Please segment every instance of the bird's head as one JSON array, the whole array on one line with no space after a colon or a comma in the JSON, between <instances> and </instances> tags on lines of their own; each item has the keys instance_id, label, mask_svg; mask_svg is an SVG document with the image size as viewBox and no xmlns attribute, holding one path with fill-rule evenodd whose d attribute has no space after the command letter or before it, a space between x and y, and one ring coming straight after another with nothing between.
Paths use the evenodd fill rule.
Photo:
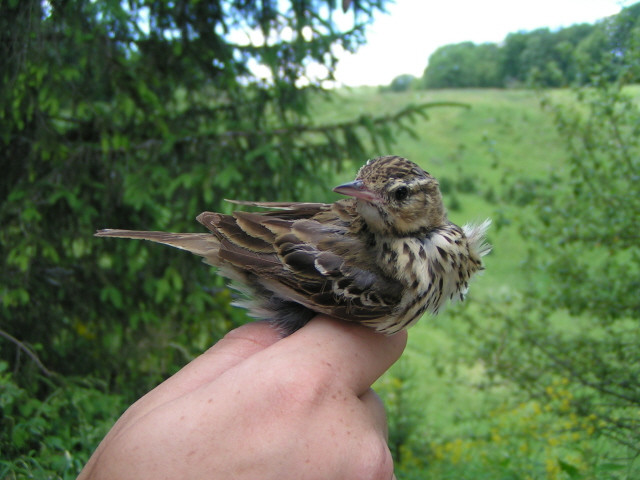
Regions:
<instances>
[{"instance_id":1,"label":"bird's head","mask_svg":"<svg viewBox=\"0 0 640 480\"><path fill-rule=\"evenodd\" d=\"M354 181L334 188L335 192L356 198L356 208L372 232L400 236L408 235L443 225L446 221L446 214L437 180L413 162L399 156L384 156L369 160L359 171Z\"/></svg>"}]
</instances>

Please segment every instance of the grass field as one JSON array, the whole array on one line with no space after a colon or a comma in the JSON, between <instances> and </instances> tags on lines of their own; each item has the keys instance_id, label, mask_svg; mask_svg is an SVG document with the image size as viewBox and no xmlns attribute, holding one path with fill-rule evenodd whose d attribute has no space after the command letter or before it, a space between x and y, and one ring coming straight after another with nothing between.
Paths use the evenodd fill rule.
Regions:
<instances>
[{"instance_id":1,"label":"grass field","mask_svg":"<svg viewBox=\"0 0 640 480\"><path fill-rule=\"evenodd\" d=\"M406 449L401 461L399 478L633 478L603 476L592 470L594 455L609 447L589 438L592 426L570 419L555 416L536 402L527 400L509 385L491 386L480 362L460 363L468 354L460 306L453 306L436 318L426 317L410 331L408 347L402 359L377 385L393 417L400 411L408 412L403 425L395 427L402 440L420 448ZM523 267L527 246L518 233L518 225L527 221L530 211L504 206L499 200L505 186L520 176L530 180L563 173L566 151L555 130L551 115L541 108L539 94L526 90L450 90L395 93L381 93L371 87L337 91L331 102L318 104L315 114L319 121L337 121L363 113L381 114L396 111L410 103L441 102L462 102L470 108L445 107L430 109L428 120L419 120L413 125L417 138L399 132L396 145L392 152L371 152L371 156L397 154L415 161L440 180L451 219L458 224L492 218L496 222L488 238L495 249L486 260L486 272L472 284L465 314L475 315L474 301L501 301L523 287ZM571 95L566 91L547 92L556 102L570 101ZM560 403L567 394L560 382L550 386ZM348 180L354 172L343 172L336 181ZM561 422L568 422L565 429L554 428Z\"/></svg>"}]
</instances>

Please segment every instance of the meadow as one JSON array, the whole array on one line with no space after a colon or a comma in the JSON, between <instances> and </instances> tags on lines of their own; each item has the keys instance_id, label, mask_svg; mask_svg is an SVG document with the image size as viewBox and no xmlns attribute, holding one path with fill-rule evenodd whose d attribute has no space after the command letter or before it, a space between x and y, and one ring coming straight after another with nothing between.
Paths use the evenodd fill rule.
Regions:
<instances>
[{"instance_id":1,"label":"meadow","mask_svg":"<svg viewBox=\"0 0 640 480\"><path fill-rule=\"evenodd\" d=\"M488 374L482 361L474 357L475 344L466 323L470 318L479 325L492 323L476 305L493 302L497 305L517 299L525 281L527 243L518 232L532 213L526 206L508 205L503 199L514 184L566 174L566 147L556 130L550 113L541 107L542 94L531 90L446 90L382 93L372 87L336 91L332 101L318 104L314 113L320 121L336 121L342 117L368 113L380 114L397 110L409 103L440 102L460 102L468 107L440 107L429 110L428 118L413 123L414 136L400 131L393 151L372 153L402 155L415 161L440 180L451 220L459 224L493 218L494 224L488 237L494 251L486 258L486 271L473 282L466 304L451 306L437 317L425 316L410 332L408 345L403 357L375 386L385 401L391 420L391 443L398 465L398 478L486 478L497 479L634 478L639 468L632 463L622 466L605 459L625 456L612 441L592 436L598 426L595 418L579 418L568 410L573 394L565 387L568 379L559 377L548 385L545 399L536 399L505 381L498 381ZM572 102L569 90L545 91L544 96L560 103ZM561 312L554 321L564 324L570 321ZM347 180L353 173L343 171L336 180Z\"/></svg>"}]
</instances>

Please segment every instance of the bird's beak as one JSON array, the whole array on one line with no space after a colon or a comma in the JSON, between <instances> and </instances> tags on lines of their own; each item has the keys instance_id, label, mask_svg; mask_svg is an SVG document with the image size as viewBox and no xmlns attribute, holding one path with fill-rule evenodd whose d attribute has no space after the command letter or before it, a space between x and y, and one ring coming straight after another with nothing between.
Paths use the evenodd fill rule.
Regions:
<instances>
[{"instance_id":1,"label":"bird's beak","mask_svg":"<svg viewBox=\"0 0 640 480\"><path fill-rule=\"evenodd\" d=\"M361 180L356 180L351 182L340 185L334 188L333 191L337 193L354 197L362 199L368 202L375 202L379 200L378 196L366 188Z\"/></svg>"}]
</instances>

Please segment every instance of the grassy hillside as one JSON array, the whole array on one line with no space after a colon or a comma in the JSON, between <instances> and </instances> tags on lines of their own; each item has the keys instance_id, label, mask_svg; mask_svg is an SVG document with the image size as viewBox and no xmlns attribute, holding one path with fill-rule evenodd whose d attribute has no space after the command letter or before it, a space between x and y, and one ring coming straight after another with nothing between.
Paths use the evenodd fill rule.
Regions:
<instances>
[{"instance_id":1,"label":"grassy hillside","mask_svg":"<svg viewBox=\"0 0 640 480\"><path fill-rule=\"evenodd\" d=\"M331 101L318 103L315 113L319 121L339 120L360 113L387 113L400 109L409 103L438 102L462 102L470 108L443 107L430 110L429 119L417 121L413 126L417 137L400 132L393 152L371 151L371 156L394 154L405 156L418 163L440 180L451 220L459 224L491 217L494 221L489 240L495 248L486 261L486 272L473 283L467 305L450 307L438 317L426 317L410 331L408 347L403 358L378 384L392 417L392 436L405 478L589 478L600 476L591 469L598 453L616 447L589 440L593 427L570 417L558 416L508 386L491 383L482 364L468 355L474 349L466 335L465 318L471 317L481 325L492 322L491 318L478 319L474 301L501 303L517 295L522 286L526 243L518 234L518 223L526 222L530 211L503 204L499 198L517 177L532 181L552 173L562 175L567 153L554 128L551 116L541 108L539 94L525 90L446 90L397 93L381 93L371 87L337 91ZM557 102L571 101L567 91L547 93ZM550 386L559 402L566 393L559 384ZM355 172L345 170L335 181L351 178Z\"/></svg>"}]
</instances>

